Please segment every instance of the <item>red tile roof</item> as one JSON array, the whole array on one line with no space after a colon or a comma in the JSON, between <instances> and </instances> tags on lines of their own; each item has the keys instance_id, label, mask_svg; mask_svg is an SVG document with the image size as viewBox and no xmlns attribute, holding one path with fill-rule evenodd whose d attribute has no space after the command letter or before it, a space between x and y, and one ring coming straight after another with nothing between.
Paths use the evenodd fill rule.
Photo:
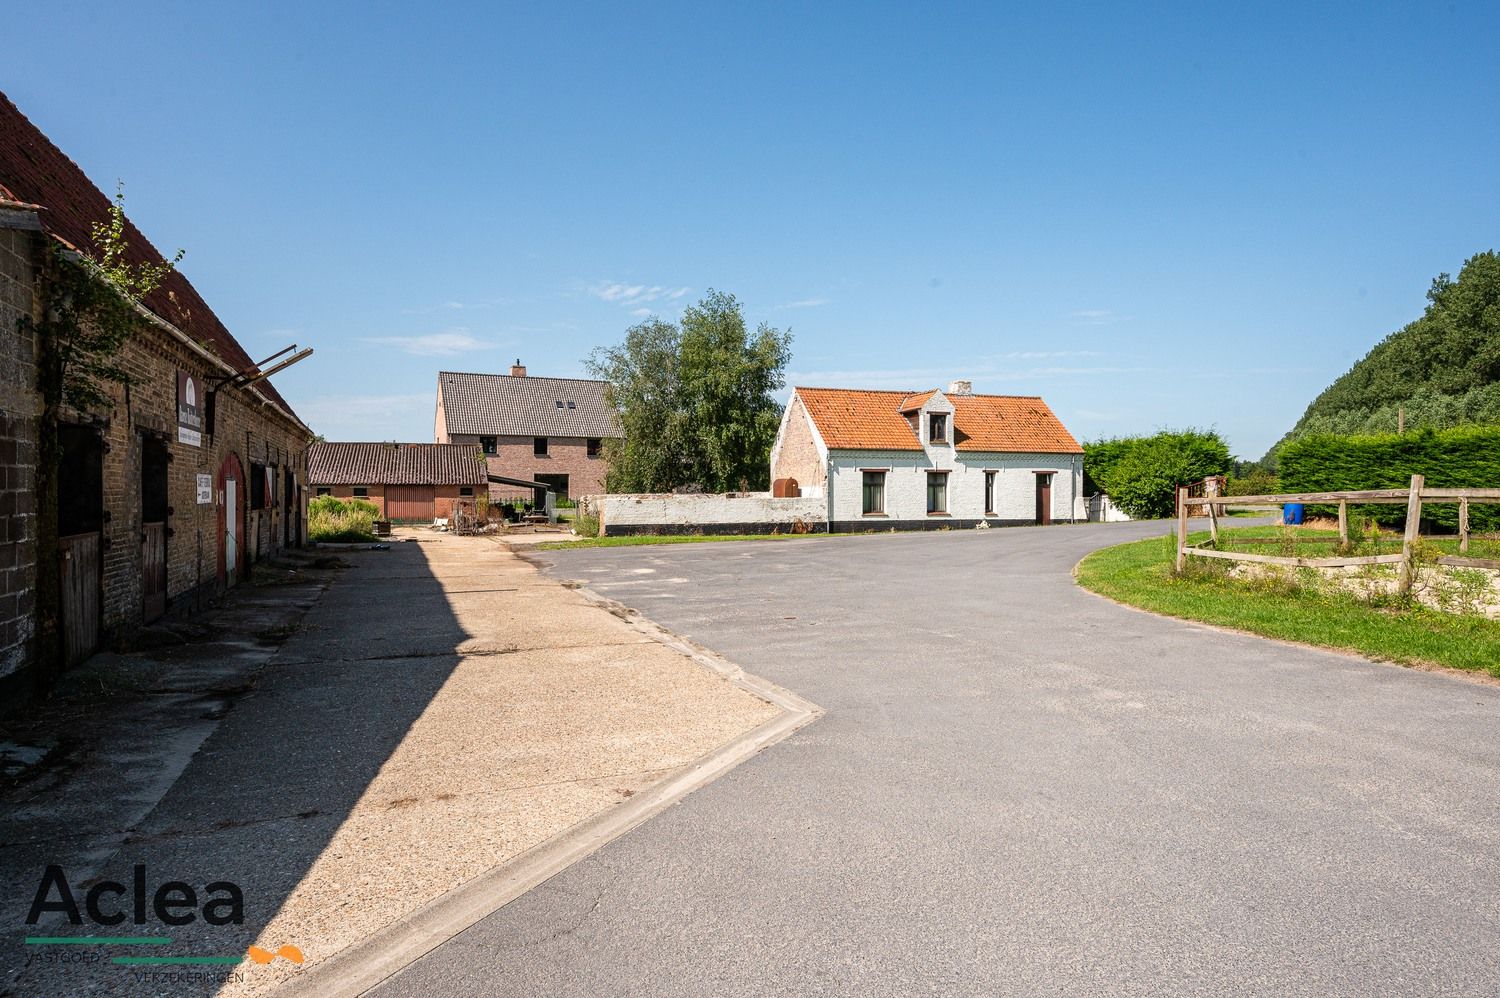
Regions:
<instances>
[{"instance_id":1,"label":"red tile roof","mask_svg":"<svg viewBox=\"0 0 1500 998\"><path fill-rule=\"evenodd\" d=\"M313 485L487 485L488 469L483 453L476 446L454 444L325 442L310 444L307 455L309 483Z\"/></svg>"},{"instance_id":2,"label":"red tile roof","mask_svg":"<svg viewBox=\"0 0 1500 998\"><path fill-rule=\"evenodd\" d=\"M0 198L36 206L44 230L70 248L93 253L92 224L107 222L111 200L4 95L0 92ZM212 351L238 371L252 370L255 364L182 273L174 271L144 303L147 308ZM159 262L164 258L127 218L124 235L129 245L128 259L131 263ZM291 409L269 381L262 380L257 388L290 413Z\"/></svg>"},{"instance_id":3,"label":"red tile roof","mask_svg":"<svg viewBox=\"0 0 1500 998\"><path fill-rule=\"evenodd\" d=\"M910 422L901 413L916 408L936 394L936 390L916 395L912 392L797 387L794 391L802 400L826 445L832 449L919 450L923 448ZM944 396L954 405L955 446L958 451L1006 453L1081 453L1082 448L1041 399L1035 396L953 395Z\"/></svg>"}]
</instances>

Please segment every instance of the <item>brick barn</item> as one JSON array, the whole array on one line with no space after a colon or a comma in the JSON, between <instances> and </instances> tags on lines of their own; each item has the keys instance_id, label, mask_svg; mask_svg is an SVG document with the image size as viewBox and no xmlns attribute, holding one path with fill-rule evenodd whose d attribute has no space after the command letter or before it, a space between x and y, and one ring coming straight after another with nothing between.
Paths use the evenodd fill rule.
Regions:
<instances>
[{"instance_id":1,"label":"brick barn","mask_svg":"<svg viewBox=\"0 0 1500 998\"><path fill-rule=\"evenodd\" d=\"M485 453L491 474L545 484L559 498L604 493L606 464L603 455L604 441L621 436L618 416L605 401L603 381L528 376L526 368L517 361L509 375L439 372L434 437L438 443L467 444Z\"/></svg>"},{"instance_id":2,"label":"brick barn","mask_svg":"<svg viewBox=\"0 0 1500 998\"><path fill-rule=\"evenodd\" d=\"M486 461L476 446L467 444L382 443L316 442L307 450L308 479L316 496L330 495L342 499L359 498L379 506L382 519L404 522L429 522L436 518L450 518L456 501L488 496L489 485Z\"/></svg>"},{"instance_id":3,"label":"brick barn","mask_svg":"<svg viewBox=\"0 0 1500 998\"><path fill-rule=\"evenodd\" d=\"M126 636L170 611L189 611L246 576L253 563L301 542L305 527L306 447L313 435L184 276L174 272L140 305L137 327L113 357L125 380L101 382L110 402L82 412L58 400L49 409L46 374L52 342L43 331L64 275L88 275L82 256L96 254L91 225L108 221L111 202L13 103L0 94L0 465L0 700L17 704L106 641ZM163 258L133 225L125 224L130 263L159 262Z\"/></svg>"}]
</instances>

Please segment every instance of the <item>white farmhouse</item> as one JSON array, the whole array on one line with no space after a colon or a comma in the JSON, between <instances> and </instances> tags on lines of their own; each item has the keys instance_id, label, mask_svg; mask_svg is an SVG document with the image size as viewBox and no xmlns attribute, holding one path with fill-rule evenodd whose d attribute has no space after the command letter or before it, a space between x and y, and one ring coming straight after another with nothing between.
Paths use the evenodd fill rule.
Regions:
<instances>
[{"instance_id":1,"label":"white farmhouse","mask_svg":"<svg viewBox=\"0 0 1500 998\"><path fill-rule=\"evenodd\" d=\"M774 494L826 498L830 531L1045 524L1087 518L1082 491L1082 448L1038 396L973 395L968 381L955 381L945 391L908 392L797 387L791 393L770 458Z\"/></svg>"}]
</instances>

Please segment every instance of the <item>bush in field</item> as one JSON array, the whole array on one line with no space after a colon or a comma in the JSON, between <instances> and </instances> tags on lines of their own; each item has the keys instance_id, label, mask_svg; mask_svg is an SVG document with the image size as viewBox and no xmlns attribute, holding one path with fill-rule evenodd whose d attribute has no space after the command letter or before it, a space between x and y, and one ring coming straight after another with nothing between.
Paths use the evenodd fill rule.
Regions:
<instances>
[{"instance_id":1,"label":"bush in field","mask_svg":"<svg viewBox=\"0 0 1500 998\"><path fill-rule=\"evenodd\" d=\"M1118 438L1084 444L1085 472L1090 481L1107 493L1116 505L1137 519L1166 517L1175 514L1175 489L1179 485L1192 483L1210 475L1222 474L1230 467L1231 459L1227 446L1216 432L1188 429L1179 431L1165 430L1148 437Z\"/></svg>"},{"instance_id":2,"label":"bush in field","mask_svg":"<svg viewBox=\"0 0 1500 998\"><path fill-rule=\"evenodd\" d=\"M1227 495L1234 496L1274 495L1280 491L1278 476L1267 471L1259 470L1228 480Z\"/></svg>"},{"instance_id":3,"label":"bush in field","mask_svg":"<svg viewBox=\"0 0 1500 998\"><path fill-rule=\"evenodd\" d=\"M321 496L309 502L309 540L324 542L357 542L374 540L374 523L379 515L379 508L374 504L358 499L343 500L332 496Z\"/></svg>"}]
</instances>

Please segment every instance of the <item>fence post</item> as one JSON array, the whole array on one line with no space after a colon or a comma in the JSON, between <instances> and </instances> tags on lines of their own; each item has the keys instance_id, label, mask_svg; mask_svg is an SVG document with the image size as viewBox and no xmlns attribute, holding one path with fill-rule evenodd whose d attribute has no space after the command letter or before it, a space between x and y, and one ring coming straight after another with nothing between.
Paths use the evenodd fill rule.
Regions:
<instances>
[{"instance_id":1,"label":"fence post","mask_svg":"<svg viewBox=\"0 0 1500 998\"><path fill-rule=\"evenodd\" d=\"M1459 508L1459 522L1460 542L1459 549L1460 553L1467 553L1469 546L1469 502L1468 498L1461 498Z\"/></svg>"},{"instance_id":2,"label":"fence post","mask_svg":"<svg viewBox=\"0 0 1500 998\"><path fill-rule=\"evenodd\" d=\"M1410 592L1414 582L1416 568L1415 563L1415 548L1419 535L1419 524L1422 505L1421 492L1425 482L1424 475L1416 474L1411 477L1403 542L1401 567L1398 585L1398 593L1404 595Z\"/></svg>"},{"instance_id":3,"label":"fence post","mask_svg":"<svg viewBox=\"0 0 1500 998\"><path fill-rule=\"evenodd\" d=\"M1211 539L1216 547L1219 538L1219 534L1214 503L1208 503L1207 507L1210 529Z\"/></svg>"},{"instance_id":4,"label":"fence post","mask_svg":"<svg viewBox=\"0 0 1500 998\"><path fill-rule=\"evenodd\" d=\"M1347 547L1349 543L1347 500L1340 500L1338 510L1338 522L1339 534L1341 546Z\"/></svg>"},{"instance_id":5,"label":"fence post","mask_svg":"<svg viewBox=\"0 0 1500 998\"><path fill-rule=\"evenodd\" d=\"M1181 572L1185 566L1187 539L1187 505L1185 501L1188 489L1184 486L1178 486L1176 492L1178 521L1177 530L1177 542L1176 571Z\"/></svg>"}]
</instances>

